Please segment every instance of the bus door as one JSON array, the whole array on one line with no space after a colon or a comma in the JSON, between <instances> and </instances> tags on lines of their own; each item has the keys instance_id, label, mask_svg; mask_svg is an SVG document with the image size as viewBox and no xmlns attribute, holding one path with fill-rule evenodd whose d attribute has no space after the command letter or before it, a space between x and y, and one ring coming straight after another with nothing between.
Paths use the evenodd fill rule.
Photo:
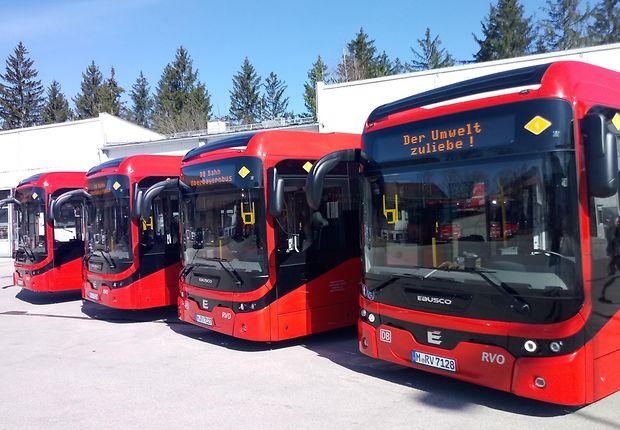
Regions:
<instances>
[{"instance_id":1,"label":"bus door","mask_svg":"<svg viewBox=\"0 0 620 430\"><path fill-rule=\"evenodd\" d=\"M356 295L358 286L356 282L350 282L351 278L360 279L342 267L343 263L350 259L358 259L360 250L359 241L359 224L357 204L351 202L351 194L356 195L357 180L350 180L346 172L347 166L343 165L344 171L336 171L325 179L323 203L319 211L314 212L307 206L305 191L306 173L302 165L297 166L291 160L284 166L278 166L278 174L284 181L284 211L275 220L276 248L277 294L279 299L278 314L327 306L349 300Z\"/></svg>"},{"instance_id":2,"label":"bus door","mask_svg":"<svg viewBox=\"0 0 620 430\"><path fill-rule=\"evenodd\" d=\"M54 266L59 266L79 258L84 255L83 224L83 202L67 202L61 208L58 219L50 220L53 224ZM63 188L54 192L51 197L50 201L71 190L70 188ZM70 277L75 277L75 273L66 273ZM81 278L81 272L76 275Z\"/></svg>"},{"instance_id":3,"label":"bus door","mask_svg":"<svg viewBox=\"0 0 620 430\"><path fill-rule=\"evenodd\" d=\"M179 206L178 193L175 189L162 193L153 200L150 218L139 220L140 240L140 270L143 277L162 269L169 268L180 260L179 223ZM171 274L166 273L166 282L175 282L177 270L171 269Z\"/></svg>"}]
</instances>

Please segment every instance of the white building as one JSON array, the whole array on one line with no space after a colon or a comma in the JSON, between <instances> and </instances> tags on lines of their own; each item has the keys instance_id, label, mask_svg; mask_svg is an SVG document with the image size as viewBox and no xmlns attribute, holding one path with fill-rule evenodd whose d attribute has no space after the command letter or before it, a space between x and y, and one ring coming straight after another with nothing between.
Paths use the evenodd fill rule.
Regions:
<instances>
[{"instance_id":1,"label":"white building","mask_svg":"<svg viewBox=\"0 0 620 430\"><path fill-rule=\"evenodd\" d=\"M582 61L620 72L620 43L608 45L521 57L497 61L473 64L358 81L328 85L322 82L317 83L317 114L320 132L338 132L361 133L367 118L373 109L383 104L439 87L468 79L512 69L565 60Z\"/></svg>"},{"instance_id":2,"label":"white building","mask_svg":"<svg viewBox=\"0 0 620 430\"><path fill-rule=\"evenodd\" d=\"M34 174L49 171L84 171L108 159L106 153L102 150L105 145L112 143L143 141L160 139L164 136L124 120L104 113L95 118L5 131L0 131L0 146L2 153L0 160L0 198L8 197L19 181ZM0 256L11 256L12 219L13 213L5 208L0 211Z\"/></svg>"},{"instance_id":3,"label":"white building","mask_svg":"<svg viewBox=\"0 0 620 430\"><path fill-rule=\"evenodd\" d=\"M162 137L156 140L127 142L109 142L103 145L102 150L109 159L124 157L139 154L176 155L184 155L190 150L198 146L215 143L220 140L240 134L264 130L276 130L280 129L318 132L318 125L312 120L303 119L291 121L286 120L280 121L270 121L262 123L239 126L230 126L220 121L209 122L209 129L192 132L184 132L177 135Z\"/></svg>"}]
</instances>

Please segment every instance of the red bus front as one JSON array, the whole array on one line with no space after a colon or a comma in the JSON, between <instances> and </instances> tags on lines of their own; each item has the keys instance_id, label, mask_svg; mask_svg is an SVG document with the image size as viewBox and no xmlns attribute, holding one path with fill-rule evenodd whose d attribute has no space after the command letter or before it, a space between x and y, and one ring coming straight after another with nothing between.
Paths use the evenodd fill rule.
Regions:
<instances>
[{"instance_id":1,"label":"red bus front","mask_svg":"<svg viewBox=\"0 0 620 430\"><path fill-rule=\"evenodd\" d=\"M307 207L304 188L306 176L316 156L308 159L308 154L340 146L359 146L359 137L327 135L323 137L312 133L270 132L218 142L214 151L205 146L194 151L204 153L202 157L189 153L182 167L182 227L184 268L181 273L179 308L179 319L225 334L256 341L276 341L298 337L355 324L360 275L358 213L355 203L351 199L352 186L346 170L330 176L326 189L331 198L320 210L314 213ZM269 196L279 192L282 208L278 211L272 207ZM278 191L270 186L279 182Z\"/></svg>"},{"instance_id":2,"label":"red bus front","mask_svg":"<svg viewBox=\"0 0 620 430\"><path fill-rule=\"evenodd\" d=\"M549 77L542 88L494 98L398 113L367 126L362 149L370 161L364 167L363 213L365 277L360 302L359 349L369 356L544 401L573 405L591 402L620 389L620 327L616 317L620 304L620 220L618 207L615 142L620 132L619 94L593 89L587 95L601 102L581 101L561 79L578 80L585 72L600 73L596 81L619 80L611 72L580 66L570 75L571 66L557 66L558 82ZM597 191L585 176L597 168L586 163L586 153L601 142L609 164L616 170L610 177L611 191ZM584 128L592 118L600 124L598 132Z\"/></svg>"},{"instance_id":3,"label":"red bus front","mask_svg":"<svg viewBox=\"0 0 620 430\"><path fill-rule=\"evenodd\" d=\"M16 221L17 241L14 253L15 264L14 285L33 291L42 292L52 292L76 290L81 289L81 268L84 245L82 237L82 221L81 208L67 205L59 215L58 220L54 221L49 218L48 211L50 202L66 191L82 186L85 174L74 172L56 172L37 175L22 182L15 192L15 196L10 203L16 206Z\"/></svg>"},{"instance_id":4,"label":"red bus front","mask_svg":"<svg viewBox=\"0 0 620 430\"><path fill-rule=\"evenodd\" d=\"M165 194L154 200L148 219L139 221L135 209L137 196L156 182L178 175L179 157L151 156L135 156L124 159L112 160L99 167L92 169L87 178L87 194L86 206L87 224L86 250L83 287L83 299L117 309L145 309L176 304L178 293L178 277L180 269L179 232L179 209L177 193Z\"/></svg>"}]
</instances>

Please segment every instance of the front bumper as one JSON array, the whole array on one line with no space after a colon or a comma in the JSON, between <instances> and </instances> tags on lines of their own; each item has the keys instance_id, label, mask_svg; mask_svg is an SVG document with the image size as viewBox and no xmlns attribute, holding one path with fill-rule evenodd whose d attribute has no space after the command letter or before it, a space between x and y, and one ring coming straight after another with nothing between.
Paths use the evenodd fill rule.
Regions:
<instances>
[{"instance_id":1,"label":"front bumper","mask_svg":"<svg viewBox=\"0 0 620 430\"><path fill-rule=\"evenodd\" d=\"M417 341L409 331L391 326L381 324L376 327L360 319L358 327L360 351L371 357L477 384L512 393L520 396L558 404L571 405L582 405L586 403L585 346L569 354L550 357L515 357L502 347L471 342L461 342L452 349L447 349L430 346ZM412 362L412 350L456 360L456 372L438 369ZM544 387L537 386L535 382L539 377L544 380Z\"/></svg>"}]
</instances>

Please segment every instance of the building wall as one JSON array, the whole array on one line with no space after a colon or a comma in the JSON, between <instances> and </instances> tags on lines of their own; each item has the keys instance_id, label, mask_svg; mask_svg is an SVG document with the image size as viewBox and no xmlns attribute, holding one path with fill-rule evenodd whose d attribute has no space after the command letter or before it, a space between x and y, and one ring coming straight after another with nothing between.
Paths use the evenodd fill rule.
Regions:
<instances>
[{"instance_id":1,"label":"building wall","mask_svg":"<svg viewBox=\"0 0 620 430\"><path fill-rule=\"evenodd\" d=\"M442 86L469 79L506 70L564 60L584 61L620 72L620 43L596 47L529 56L505 60L412 73L340 84L329 85L319 82L317 86L317 114L320 132L338 132L361 133L366 119L373 109L383 104Z\"/></svg>"}]
</instances>

